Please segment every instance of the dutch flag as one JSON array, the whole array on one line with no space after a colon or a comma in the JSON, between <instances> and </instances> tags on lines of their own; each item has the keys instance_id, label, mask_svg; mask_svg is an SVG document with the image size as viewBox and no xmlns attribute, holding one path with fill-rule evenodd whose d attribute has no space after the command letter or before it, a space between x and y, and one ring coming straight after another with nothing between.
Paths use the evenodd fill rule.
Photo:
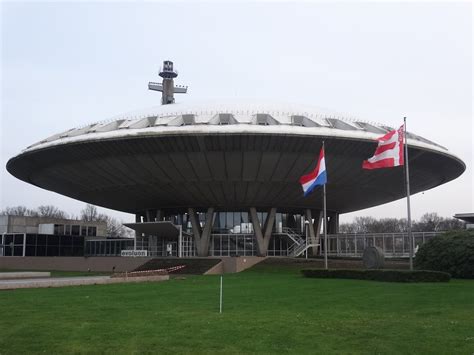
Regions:
<instances>
[{"instance_id":1,"label":"dutch flag","mask_svg":"<svg viewBox=\"0 0 474 355\"><path fill-rule=\"evenodd\" d=\"M321 150L316 168L310 173L301 177L300 180L304 193L305 197L312 192L315 187L326 184L327 182L327 178L325 162L324 147Z\"/></svg>"}]
</instances>

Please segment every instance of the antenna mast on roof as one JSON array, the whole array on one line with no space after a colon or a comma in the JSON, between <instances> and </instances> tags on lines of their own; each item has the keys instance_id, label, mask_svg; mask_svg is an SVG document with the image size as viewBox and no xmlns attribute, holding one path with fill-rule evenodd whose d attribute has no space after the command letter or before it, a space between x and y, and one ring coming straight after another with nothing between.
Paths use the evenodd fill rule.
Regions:
<instances>
[{"instance_id":1,"label":"antenna mast on roof","mask_svg":"<svg viewBox=\"0 0 474 355\"><path fill-rule=\"evenodd\" d=\"M174 93L187 93L187 86L174 86L174 78L178 77L178 72L173 70L173 62L168 60L164 60L162 69L160 68L159 76L163 78L162 83L149 82L148 86L149 90L159 91L162 92L162 99L161 101L162 105L171 104L175 102L174 97Z\"/></svg>"}]
</instances>

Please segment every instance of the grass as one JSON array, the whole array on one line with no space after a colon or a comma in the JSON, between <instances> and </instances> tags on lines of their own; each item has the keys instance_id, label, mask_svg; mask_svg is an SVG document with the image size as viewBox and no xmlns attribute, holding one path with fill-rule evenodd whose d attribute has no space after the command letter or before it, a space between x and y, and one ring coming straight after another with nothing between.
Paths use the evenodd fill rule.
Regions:
<instances>
[{"instance_id":1,"label":"grass","mask_svg":"<svg viewBox=\"0 0 474 355\"><path fill-rule=\"evenodd\" d=\"M262 264L242 273L224 276L224 313L218 314L218 276L194 276L157 283L123 284L7 291L0 291L0 354L37 353L210 353L365 353L421 353L470 354L474 352L474 280L452 280L448 283L403 284L353 280L303 278L296 267L273 267Z\"/></svg>"}]
</instances>

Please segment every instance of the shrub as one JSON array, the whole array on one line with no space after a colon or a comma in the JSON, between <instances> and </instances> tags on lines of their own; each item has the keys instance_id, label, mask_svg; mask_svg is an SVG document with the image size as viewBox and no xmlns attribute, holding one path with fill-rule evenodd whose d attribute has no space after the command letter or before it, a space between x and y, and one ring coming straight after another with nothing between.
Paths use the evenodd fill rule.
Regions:
<instances>
[{"instance_id":1,"label":"shrub","mask_svg":"<svg viewBox=\"0 0 474 355\"><path fill-rule=\"evenodd\" d=\"M455 278L474 278L474 231L458 231L454 232L448 232L442 235L433 238L421 246L416 254L415 261L415 267L418 269L442 271L450 273Z\"/></svg>"},{"instance_id":2,"label":"shrub","mask_svg":"<svg viewBox=\"0 0 474 355\"><path fill-rule=\"evenodd\" d=\"M308 269L302 270L303 276L311 278L331 278L354 279L393 282L448 282L450 279L450 274L444 272L420 270L411 271L407 270L366 270L344 269L334 269L330 270L322 269Z\"/></svg>"}]
</instances>

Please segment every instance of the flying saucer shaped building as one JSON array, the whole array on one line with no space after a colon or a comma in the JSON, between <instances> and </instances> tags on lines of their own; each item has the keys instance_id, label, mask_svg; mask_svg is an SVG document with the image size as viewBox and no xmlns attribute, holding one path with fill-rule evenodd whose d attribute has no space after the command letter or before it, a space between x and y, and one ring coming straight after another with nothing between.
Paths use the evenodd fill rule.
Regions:
<instances>
[{"instance_id":1,"label":"flying saucer shaped building","mask_svg":"<svg viewBox=\"0 0 474 355\"><path fill-rule=\"evenodd\" d=\"M315 221L310 224L309 233L312 246L317 246L322 214L322 192L319 188L305 198L298 178L314 169L323 139L325 143L327 176L327 204L329 233L337 232L339 214L359 210L397 200L405 196L403 167L363 171L361 162L372 155L377 145L375 139L395 128L383 125L355 120L321 109L299 105L256 103L218 103L209 104L169 104L115 117L111 120L71 129L54 135L28 147L8 162L7 169L11 174L28 183L92 204L137 215L135 223L129 225L137 231L143 249L148 249L151 255L247 255L289 255L292 247L298 246L305 231L304 220ZM412 133L408 133L411 194L427 190L457 178L465 169L465 164L444 147ZM188 249L183 251L183 245L165 222L181 226L187 239Z\"/></svg>"}]
</instances>

